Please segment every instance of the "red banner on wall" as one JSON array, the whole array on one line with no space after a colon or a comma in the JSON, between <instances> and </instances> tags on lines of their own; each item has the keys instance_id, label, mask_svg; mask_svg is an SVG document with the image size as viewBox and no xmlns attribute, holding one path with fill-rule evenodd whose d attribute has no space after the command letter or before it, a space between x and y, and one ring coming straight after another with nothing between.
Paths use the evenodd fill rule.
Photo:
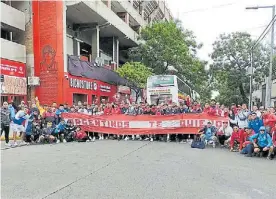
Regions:
<instances>
[{"instance_id":1,"label":"red banner on wall","mask_svg":"<svg viewBox=\"0 0 276 199\"><path fill-rule=\"evenodd\" d=\"M204 114L186 114L180 115L160 116L138 115L140 116L117 115L109 115L95 116L87 115L79 113L65 113L62 115L65 120L71 120L74 124L82 127L85 131L105 133L114 134L125 134L127 135L138 134L192 134L197 133L199 129L205 125L207 121L211 121L217 128L221 127L223 122L229 120L226 118L211 116Z\"/></svg>"},{"instance_id":2,"label":"red banner on wall","mask_svg":"<svg viewBox=\"0 0 276 199\"><path fill-rule=\"evenodd\" d=\"M18 77L26 77L26 65L23 63L22 63L0 58L0 67L1 73L2 75L6 75Z\"/></svg>"}]
</instances>

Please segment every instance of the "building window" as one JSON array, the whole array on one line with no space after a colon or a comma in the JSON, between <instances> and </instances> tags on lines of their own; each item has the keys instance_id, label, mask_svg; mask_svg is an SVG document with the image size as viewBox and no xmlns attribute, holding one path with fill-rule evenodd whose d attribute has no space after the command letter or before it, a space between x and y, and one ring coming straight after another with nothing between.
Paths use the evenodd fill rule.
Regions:
<instances>
[{"instance_id":1,"label":"building window","mask_svg":"<svg viewBox=\"0 0 276 199\"><path fill-rule=\"evenodd\" d=\"M86 102L87 104L87 95L83 94L78 94L74 93L73 96L73 104L78 104L78 102L81 102L82 104Z\"/></svg>"},{"instance_id":2,"label":"building window","mask_svg":"<svg viewBox=\"0 0 276 199\"><path fill-rule=\"evenodd\" d=\"M11 33L10 32L3 29L1 29L1 38L11 41Z\"/></svg>"}]
</instances>

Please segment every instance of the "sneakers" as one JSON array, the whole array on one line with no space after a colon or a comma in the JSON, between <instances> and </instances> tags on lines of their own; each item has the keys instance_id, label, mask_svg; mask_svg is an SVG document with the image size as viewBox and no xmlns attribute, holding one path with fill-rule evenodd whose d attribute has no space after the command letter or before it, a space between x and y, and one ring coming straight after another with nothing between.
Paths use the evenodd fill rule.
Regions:
<instances>
[{"instance_id":1,"label":"sneakers","mask_svg":"<svg viewBox=\"0 0 276 199\"><path fill-rule=\"evenodd\" d=\"M68 142L64 139L63 138L63 143L67 143Z\"/></svg>"},{"instance_id":2,"label":"sneakers","mask_svg":"<svg viewBox=\"0 0 276 199\"><path fill-rule=\"evenodd\" d=\"M57 144L61 142L60 141L59 138L56 142Z\"/></svg>"},{"instance_id":3,"label":"sneakers","mask_svg":"<svg viewBox=\"0 0 276 199\"><path fill-rule=\"evenodd\" d=\"M14 141L13 146L18 146L17 142L15 142Z\"/></svg>"},{"instance_id":4,"label":"sneakers","mask_svg":"<svg viewBox=\"0 0 276 199\"><path fill-rule=\"evenodd\" d=\"M127 141L129 140L129 137L127 135L124 140Z\"/></svg>"},{"instance_id":5,"label":"sneakers","mask_svg":"<svg viewBox=\"0 0 276 199\"><path fill-rule=\"evenodd\" d=\"M150 138L150 142L153 142L153 138Z\"/></svg>"},{"instance_id":6,"label":"sneakers","mask_svg":"<svg viewBox=\"0 0 276 199\"><path fill-rule=\"evenodd\" d=\"M93 137L92 142L95 142L95 137Z\"/></svg>"},{"instance_id":7,"label":"sneakers","mask_svg":"<svg viewBox=\"0 0 276 199\"><path fill-rule=\"evenodd\" d=\"M144 141L148 141L150 139L148 137L144 139Z\"/></svg>"},{"instance_id":8,"label":"sneakers","mask_svg":"<svg viewBox=\"0 0 276 199\"><path fill-rule=\"evenodd\" d=\"M5 143L5 146L10 147L11 147L11 144L9 143Z\"/></svg>"},{"instance_id":9,"label":"sneakers","mask_svg":"<svg viewBox=\"0 0 276 199\"><path fill-rule=\"evenodd\" d=\"M21 145L25 145L28 144L24 141L23 141L19 144Z\"/></svg>"},{"instance_id":10,"label":"sneakers","mask_svg":"<svg viewBox=\"0 0 276 199\"><path fill-rule=\"evenodd\" d=\"M271 155L268 155L267 158L268 160L272 160L273 159Z\"/></svg>"}]
</instances>

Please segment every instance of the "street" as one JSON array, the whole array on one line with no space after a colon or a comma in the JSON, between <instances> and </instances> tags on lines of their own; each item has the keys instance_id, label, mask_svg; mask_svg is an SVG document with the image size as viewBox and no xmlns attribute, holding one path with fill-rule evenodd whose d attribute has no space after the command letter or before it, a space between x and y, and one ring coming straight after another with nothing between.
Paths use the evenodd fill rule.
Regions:
<instances>
[{"instance_id":1,"label":"street","mask_svg":"<svg viewBox=\"0 0 276 199\"><path fill-rule=\"evenodd\" d=\"M2 156L2 199L9 199L33 199L47 198L52 199L71 198L94 198L105 199L109 198L124 199L148 198L153 199L170 198L201 199L214 198L234 199L275 198L275 160L271 161L255 158L246 158L236 153L230 153L223 149L208 148L204 150L191 149L188 144L130 141L115 141L107 140L93 143L74 143L32 146L1 150Z\"/></svg>"}]
</instances>

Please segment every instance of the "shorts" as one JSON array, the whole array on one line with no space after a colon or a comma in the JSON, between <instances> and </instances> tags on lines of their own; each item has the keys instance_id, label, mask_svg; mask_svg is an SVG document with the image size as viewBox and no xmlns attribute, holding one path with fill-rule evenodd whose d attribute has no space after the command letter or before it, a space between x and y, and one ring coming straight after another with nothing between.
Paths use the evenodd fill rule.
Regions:
<instances>
[{"instance_id":1,"label":"shorts","mask_svg":"<svg viewBox=\"0 0 276 199\"><path fill-rule=\"evenodd\" d=\"M21 132L25 132L25 129L23 125L19 125L14 123L11 123L10 127L12 132L20 133Z\"/></svg>"}]
</instances>

